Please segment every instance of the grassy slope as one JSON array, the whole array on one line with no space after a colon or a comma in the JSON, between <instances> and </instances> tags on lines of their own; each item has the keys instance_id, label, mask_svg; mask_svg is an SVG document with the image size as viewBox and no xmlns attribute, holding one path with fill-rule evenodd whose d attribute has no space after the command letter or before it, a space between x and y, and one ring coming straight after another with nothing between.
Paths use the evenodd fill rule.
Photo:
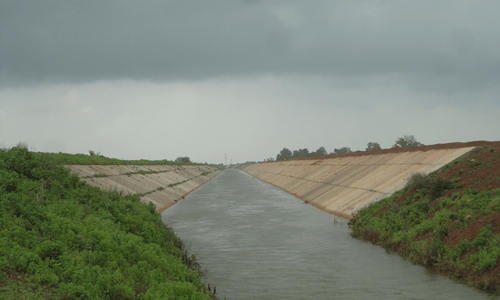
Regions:
<instances>
[{"instance_id":1,"label":"grassy slope","mask_svg":"<svg viewBox=\"0 0 500 300\"><path fill-rule=\"evenodd\" d=\"M0 298L7 299L209 299L213 297L201 281L201 271L193 257L189 258L181 243L170 230L165 227L153 205L147 206L139 203L139 195L123 197L118 193L102 191L79 180L78 175L70 175L68 170L60 165L49 164L25 149L14 148L7 152L0 152Z\"/></svg>"},{"instance_id":2,"label":"grassy slope","mask_svg":"<svg viewBox=\"0 0 500 300\"><path fill-rule=\"evenodd\" d=\"M360 211L350 223L353 237L368 241L400 254L414 263L426 266L440 273L450 276L456 280L496 294L500 293L500 146L496 143L449 165L439 173L428 176L414 176L408 183L406 188L379 202L375 203Z\"/></svg>"},{"instance_id":3,"label":"grassy slope","mask_svg":"<svg viewBox=\"0 0 500 300\"><path fill-rule=\"evenodd\" d=\"M59 164L72 165L88 165L92 164L107 165L193 165L196 163L182 163L165 160L158 160L154 161L146 160L122 160L96 155L91 156L83 154L50 153L37 152L33 153L34 157L42 161L46 164L59 165Z\"/></svg>"}]
</instances>

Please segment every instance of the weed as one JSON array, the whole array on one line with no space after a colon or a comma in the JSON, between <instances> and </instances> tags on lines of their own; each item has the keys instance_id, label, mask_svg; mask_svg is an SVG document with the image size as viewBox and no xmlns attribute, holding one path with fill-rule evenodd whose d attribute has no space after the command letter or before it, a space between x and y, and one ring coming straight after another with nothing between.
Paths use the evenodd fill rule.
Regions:
<instances>
[{"instance_id":1,"label":"weed","mask_svg":"<svg viewBox=\"0 0 500 300\"><path fill-rule=\"evenodd\" d=\"M408 190L417 190L428 187L429 181L430 180L428 177L421 173L414 173L408 177L405 187Z\"/></svg>"},{"instance_id":2,"label":"weed","mask_svg":"<svg viewBox=\"0 0 500 300\"><path fill-rule=\"evenodd\" d=\"M500 254L500 235L496 235L498 228L498 214L500 210L500 189L494 185L500 184L500 176L485 174L479 169L490 164L492 160L478 161L477 157L485 156L475 155L453 163L456 167L455 174L440 173L426 176L418 172L408 177L405 188L391 196L360 210L349 223L352 236L381 246L388 251L399 253L413 262L430 267L438 272L445 273L460 281L472 280L477 283L476 287L497 293L500 280L492 277L482 281L476 280L486 272L494 268L496 273ZM467 180L461 180L459 175L470 174ZM454 190L452 194L446 198L442 197L450 190ZM452 180L443 177L450 175L456 177ZM467 236L456 243L459 236ZM479 234L477 225L481 221ZM483 150L489 154L490 149ZM457 166L468 166L461 169Z\"/></svg>"},{"instance_id":3,"label":"weed","mask_svg":"<svg viewBox=\"0 0 500 300\"><path fill-rule=\"evenodd\" d=\"M43 163L31 152L24 148L15 147L7 152L0 152L0 226L0 232L0 288L1 298L14 299L26 298L39 299L63 298L68 299L131 299L144 298L139 294L146 293L157 299L210 299L214 296L201 281L202 272L194 257L187 254L180 241L163 223L153 204L141 205L139 195L128 195L124 197L119 192L106 192L86 184L62 166L50 167ZM19 280L19 275L30 280Z\"/></svg>"}]
</instances>

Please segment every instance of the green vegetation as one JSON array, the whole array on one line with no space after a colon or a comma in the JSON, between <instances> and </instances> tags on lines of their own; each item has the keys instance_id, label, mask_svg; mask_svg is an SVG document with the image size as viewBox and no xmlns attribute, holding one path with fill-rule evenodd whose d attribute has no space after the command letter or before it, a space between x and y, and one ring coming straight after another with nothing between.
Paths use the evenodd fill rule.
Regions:
<instances>
[{"instance_id":1,"label":"green vegetation","mask_svg":"<svg viewBox=\"0 0 500 300\"><path fill-rule=\"evenodd\" d=\"M306 148L292 151L287 148L283 148L277 156L275 161L283 160L298 159L296 158L304 157L323 156L328 154L328 153L325 148L326 147L319 147L315 152L309 153L308 149Z\"/></svg>"},{"instance_id":2,"label":"green vegetation","mask_svg":"<svg viewBox=\"0 0 500 300\"><path fill-rule=\"evenodd\" d=\"M103 174L94 174L94 175L82 177L83 178L105 178L110 176L111 175Z\"/></svg>"},{"instance_id":3,"label":"green vegetation","mask_svg":"<svg viewBox=\"0 0 500 300\"><path fill-rule=\"evenodd\" d=\"M175 161L175 162L182 163L191 163L191 161L189 157L185 156L186 157L177 157Z\"/></svg>"},{"instance_id":4,"label":"green vegetation","mask_svg":"<svg viewBox=\"0 0 500 300\"><path fill-rule=\"evenodd\" d=\"M154 174L164 173L169 172L169 170L161 171L148 171L140 170L136 172L127 172L123 174L129 176L131 176L137 174L143 175Z\"/></svg>"},{"instance_id":5,"label":"green vegetation","mask_svg":"<svg viewBox=\"0 0 500 300\"><path fill-rule=\"evenodd\" d=\"M66 165L90 165L94 164L103 165L178 165L195 164L190 162L174 162L166 160L157 160L153 161L147 160L122 160L111 158L106 157L99 155L72 154L60 153L51 153L33 152L33 156L37 159L41 161L45 164L52 165L57 165L61 164Z\"/></svg>"},{"instance_id":6,"label":"green vegetation","mask_svg":"<svg viewBox=\"0 0 500 300\"><path fill-rule=\"evenodd\" d=\"M292 151L287 148L283 148L280 152L276 157L276 161L296 159L304 157L309 157L324 156L330 154L347 154L353 152L350 147L335 148L333 152L329 153L326 151L325 147L320 147L314 152L310 153L307 148ZM404 147L409 148L423 146L425 145L417 141L414 135L405 135L405 136L398 138L393 146L394 147ZM369 142L367 145L366 151L376 150L381 148L380 144L376 142ZM273 161L273 159L271 158L264 161Z\"/></svg>"},{"instance_id":7,"label":"green vegetation","mask_svg":"<svg viewBox=\"0 0 500 300\"><path fill-rule=\"evenodd\" d=\"M365 151L369 151L374 150L381 149L381 147L379 143L375 142L369 142L367 145L367 149L366 147Z\"/></svg>"},{"instance_id":8,"label":"green vegetation","mask_svg":"<svg viewBox=\"0 0 500 300\"><path fill-rule=\"evenodd\" d=\"M388 251L397 252L414 263L429 267L438 272L448 275L457 280L487 291L500 294L500 208L500 184L491 180L500 174L498 155L486 148L459 161L450 164L438 173L426 176L416 173L409 178L405 188L388 197L361 210L349 223L352 230L351 235L384 247Z\"/></svg>"},{"instance_id":9,"label":"green vegetation","mask_svg":"<svg viewBox=\"0 0 500 300\"><path fill-rule=\"evenodd\" d=\"M414 136L415 135L405 135L402 137L397 139L394 144L393 147L402 147L411 148L416 147L423 146L425 145L419 142L418 142Z\"/></svg>"},{"instance_id":10,"label":"green vegetation","mask_svg":"<svg viewBox=\"0 0 500 300\"><path fill-rule=\"evenodd\" d=\"M345 154L350 153L353 151L349 148L351 147L343 147L339 149L335 148L333 153L336 154Z\"/></svg>"},{"instance_id":11,"label":"green vegetation","mask_svg":"<svg viewBox=\"0 0 500 300\"><path fill-rule=\"evenodd\" d=\"M70 175L67 169L54 163L56 159L19 148L13 148L7 152L0 152L0 291L3 299L208 299L214 298L201 281L202 271L193 256L189 257L179 239L163 223L153 204L146 205L140 204L140 195L130 195L123 197L120 193L102 191L79 180L78 175ZM80 157L78 155L65 158L65 163Z\"/></svg>"}]
</instances>

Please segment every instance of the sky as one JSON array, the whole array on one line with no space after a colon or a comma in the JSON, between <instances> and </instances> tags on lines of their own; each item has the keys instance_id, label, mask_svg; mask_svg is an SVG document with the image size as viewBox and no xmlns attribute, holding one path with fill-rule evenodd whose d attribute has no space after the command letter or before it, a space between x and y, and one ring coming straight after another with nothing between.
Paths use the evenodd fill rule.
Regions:
<instances>
[{"instance_id":1,"label":"sky","mask_svg":"<svg viewBox=\"0 0 500 300\"><path fill-rule=\"evenodd\" d=\"M126 159L172 160L186 155L196 162L221 163L259 161L276 156L284 147L292 150L306 148L311 152L323 146L330 153L336 148L349 147L354 151L365 150L368 142L378 142L382 148L391 148L399 137L413 134L418 141L427 145L454 142L500 141L500 1L429 0L381 1L350 0L300 1L278 0L175 1L159 0L129 1L71 1L1 0L0 5L0 147L11 147L22 141L38 152L88 153L92 150L108 157Z\"/></svg>"}]
</instances>

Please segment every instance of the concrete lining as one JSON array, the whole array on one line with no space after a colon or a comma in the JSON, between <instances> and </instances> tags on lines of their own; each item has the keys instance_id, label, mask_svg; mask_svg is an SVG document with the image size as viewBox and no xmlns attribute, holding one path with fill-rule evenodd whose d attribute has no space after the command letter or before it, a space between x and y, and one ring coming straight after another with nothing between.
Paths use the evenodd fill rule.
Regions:
<instances>
[{"instance_id":1,"label":"concrete lining","mask_svg":"<svg viewBox=\"0 0 500 300\"><path fill-rule=\"evenodd\" d=\"M222 172L215 167L202 165L66 165L70 172L76 174L83 180L89 184L104 190L121 192L124 194L144 194L141 198L142 203L147 203L152 202L157 207L157 211L161 212L185 197L190 193ZM141 174L137 174L138 171L153 172L158 172L160 173ZM94 177L97 175L106 175L106 177ZM201 174L209 173L205 175Z\"/></svg>"},{"instance_id":2,"label":"concrete lining","mask_svg":"<svg viewBox=\"0 0 500 300\"><path fill-rule=\"evenodd\" d=\"M396 151L386 150L379 151L374 154L370 151L353 155L341 155L286 161L269 162L257 164L245 165L239 169L259 179L275 186L321 209L345 218L350 219L363 207L387 197L404 187L407 177L417 172L428 174L441 168L445 165L475 149L474 146L465 145L451 149L438 145L441 147L428 147L421 150L412 149L405 152L398 148Z\"/></svg>"}]
</instances>

